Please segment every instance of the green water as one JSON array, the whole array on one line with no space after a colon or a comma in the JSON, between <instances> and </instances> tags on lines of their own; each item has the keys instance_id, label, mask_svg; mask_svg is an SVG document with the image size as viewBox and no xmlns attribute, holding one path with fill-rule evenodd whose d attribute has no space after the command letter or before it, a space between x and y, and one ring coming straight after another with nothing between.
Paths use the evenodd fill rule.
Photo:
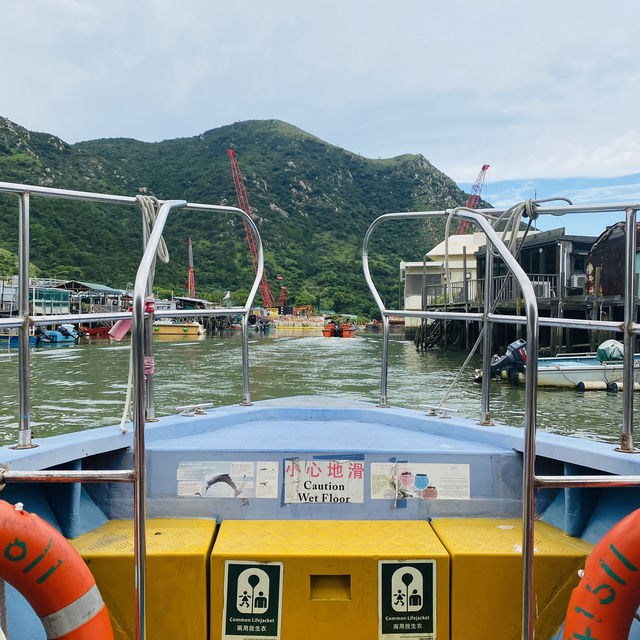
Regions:
<instances>
[{"instance_id":1,"label":"green water","mask_svg":"<svg viewBox=\"0 0 640 640\"><path fill-rule=\"evenodd\" d=\"M54 434L119 423L125 398L129 361L129 345L98 340L69 347L35 349L31 351L31 413L34 438ZM354 339L324 338L320 335L284 337L279 331L267 336L250 337L251 400L306 394L337 396L373 402L379 401L381 337L375 334L360 334ZM154 379L156 414L161 415L174 414L177 406L207 402L223 405L237 403L242 399L241 343L238 334L225 337L216 336L196 341L154 343L156 374ZM439 404L467 354L457 351L419 353L413 344L397 336L390 341L388 396L389 404L416 409L421 404ZM622 420L622 394L592 391L583 393L561 390L540 390L538 402L538 424L540 429L618 443ZM17 442L18 406L18 358L15 350L0 351L0 443ZM490 408L495 421L515 425L523 425L524 388L493 382ZM474 360L451 392L444 405L458 410L463 417L479 419L481 387L473 382L473 369L482 366L479 358Z\"/></svg>"}]
</instances>

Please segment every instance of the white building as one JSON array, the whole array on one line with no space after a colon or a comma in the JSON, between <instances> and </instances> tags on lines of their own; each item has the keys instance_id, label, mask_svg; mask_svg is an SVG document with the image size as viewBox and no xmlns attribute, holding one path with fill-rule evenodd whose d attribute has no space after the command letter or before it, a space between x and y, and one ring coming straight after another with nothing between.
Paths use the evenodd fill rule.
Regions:
<instances>
[{"instance_id":1,"label":"white building","mask_svg":"<svg viewBox=\"0 0 640 640\"><path fill-rule=\"evenodd\" d=\"M486 244L486 236L482 231L470 234L452 235L448 241L448 270L445 266L447 249L443 240L426 254L426 261L414 262L400 262L401 276L404 282L404 310L421 310L424 302L425 307L446 302L457 302L464 301L465 291L465 264L466 266L466 296L468 301L475 301L479 293L476 257L475 253ZM415 326L420 324L421 320L417 318L405 318L405 326ZM530 231L529 235L536 232Z\"/></svg>"}]
</instances>

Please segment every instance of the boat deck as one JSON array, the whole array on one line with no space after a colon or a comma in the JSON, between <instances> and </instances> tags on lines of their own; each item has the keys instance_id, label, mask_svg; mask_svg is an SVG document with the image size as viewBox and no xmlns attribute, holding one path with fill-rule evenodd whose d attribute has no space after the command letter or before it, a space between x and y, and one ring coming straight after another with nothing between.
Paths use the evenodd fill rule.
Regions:
<instances>
[{"instance_id":1,"label":"boat deck","mask_svg":"<svg viewBox=\"0 0 640 640\"><path fill-rule=\"evenodd\" d=\"M209 409L203 415L173 415L146 426L148 512L151 517L203 517L255 519L420 519L445 516L514 517L521 516L523 429L504 425L482 426L470 419L427 415L424 411L395 408L381 408L369 403L326 397L303 396ZM0 463L15 470L66 466L75 462L78 468L130 468L132 435L114 425L35 441L39 446L30 450L0 449ZM592 473L632 475L640 472L640 457L617 452L612 445L540 432L538 439L538 468L552 475L571 475L587 469ZM85 489L108 518L130 518L133 492L129 485L85 485ZM312 491L307 500L300 501L295 493L304 493L304 480L320 476L323 484L336 484L349 473L349 463L361 475L340 493L350 504L329 502L319 505ZM414 485L407 491L399 481L401 472L419 473L427 468L429 478L447 468L454 471L438 495L420 494ZM228 474L240 493L221 480L213 488L203 485L208 475ZM79 512L67 534L77 535L95 522L83 523ZM560 491L545 491L546 501L540 500L541 514L556 497L566 495ZM257 477L259 467L265 467L266 480ZM8 499L17 486L9 486L4 492ZM329 462L342 464L330 471ZM292 477L291 464L298 466ZM566 527L565 521L554 523Z\"/></svg>"},{"instance_id":2,"label":"boat deck","mask_svg":"<svg viewBox=\"0 0 640 640\"><path fill-rule=\"evenodd\" d=\"M271 558L261 543L258 555L251 544L244 550L236 531L264 538L279 522L296 540L320 536L310 547L337 536L341 526L381 532L392 526L398 535L398 559L408 551L401 545L409 528L432 526L444 546L441 553L452 558L455 574L464 558L475 558L482 575L501 562L501 585L510 584L509 625L518 626L517 586L520 574L523 429L501 425L486 427L464 418L426 415L425 411L377 407L373 404L326 397L301 396L209 409L204 414L167 416L147 425L147 507L152 561L170 570L189 536L179 534L180 527L189 532L199 523L210 523L194 557L188 548L181 563L195 563L200 583L205 579L212 533L217 524L233 541L236 557ZM111 608L131 627L132 613L119 610L122 597L131 588L111 571L112 566L132 566L132 486L124 484L87 484L81 486L7 486L2 497L10 501L20 500L64 532L91 563ZM37 440L38 447L28 450L0 449L0 463L12 467L130 468L132 435L113 426ZM587 504L579 489L549 490L537 504L540 518L553 527L539 531L562 545L579 545L562 534L564 530L594 543L638 498L636 488L612 495L593 488ZM638 473L640 457L617 453L611 445L542 433L538 439L538 467L544 472L557 474L592 473ZM374 561L385 547L372 532L359 564L338 544L335 558L318 554L322 574L332 574L336 562L343 574L352 575L352 587L361 599L360 581L378 568ZM585 550L575 548L573 559L565 559L573 568L560 583L565 599ZM291 574L295 547L291 541L274 556L286 563L285 582ZM451 617L451 638L463 638L465 616L459 612ZM458 580L451 603L461 607L477 590L465 591ZM553 574L558 551L540 561L541 572ZM564 612L540 615L547 629L555 629ZM211 563L219 569L218 553L225 557L216 537ZM200 629L207 623L200 604L194 624ZM154 605L150 630L164 613ZM216 622L220 617L220 600L212 599ZM500 552L488 531L499 532ZM496 602L489 598L481 606L491 612ZM211 627L211 639L219 636L218 622ZM182 596L175 602L191 606L191 598ZM446 572L441 566L438 579L447 585ZM440 610L440 631L449 623ZM214 593L225 591L218 576ZM318 589L343 589L332 582ZM536 548L549 544L536 537ZM313 573L307 560L299 565Z\"/></svg>"}]
</instances>

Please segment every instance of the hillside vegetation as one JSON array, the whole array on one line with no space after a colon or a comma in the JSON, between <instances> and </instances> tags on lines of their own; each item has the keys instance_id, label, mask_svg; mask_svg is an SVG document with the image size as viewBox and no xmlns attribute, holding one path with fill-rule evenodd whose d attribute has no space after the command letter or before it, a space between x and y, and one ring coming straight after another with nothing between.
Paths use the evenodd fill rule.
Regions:
<instances>
[{"instance_id":1,"label":"hillside vegetation","mask_svg":"<svg viewBox=\"0 0 640 640\"><path fill-rule=\"evenodd\" d=\"M362 239L370 223L383 212L440 209L465 203L467 197L451 180L418 154L378 160L368 159L328 144L293 126L276 120L243 122L215 129L194 137L146 143L130 139L103 139L69 145L52 135L30 132L0 117L0 180L133 195L140 193L204 203L237 205L227 148L234 149L243 174L252 211L264 242L266 270L275 299L282 283L288 288L291 302L372 316L376 309L363 277L361 262ZM32 261L44 275L78 278L122 287L133 281L140 253L140 215L135 207L102 206L33 197L32 202ZM249 289L253 272L242 223L237 216L177 210L169 220L165 235L171 256L170 265L159 265L155 285L181 293L186 275L186 239L193 238L197 292L218 296L229 288L239 299ZM444 218L418 222L385 223L373 236L369 264L388 306L395 307L398 296L398 261L419 259L443 238ZM15 196L0 195L0 248L15 253L17 244L17 205Z\"/></svg>"}]
</instances>

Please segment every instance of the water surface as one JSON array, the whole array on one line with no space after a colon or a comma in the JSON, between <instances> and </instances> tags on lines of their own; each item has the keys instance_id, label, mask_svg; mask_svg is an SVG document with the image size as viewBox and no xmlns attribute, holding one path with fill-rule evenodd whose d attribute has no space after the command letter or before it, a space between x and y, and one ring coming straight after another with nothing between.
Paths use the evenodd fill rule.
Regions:
<instances>
[{"instance_id":1,"label":"water surface","mask_svg":"<svg viewBox=\"0 0 640 640\"><path fill-rule=\"evenodd\" d=\"M317 394L378 402L380 390L381 335L360 333L355 339L324 338L320 335L303 335L299 332L273 332L270 336L254 335L249 339L251 396L255 400L295 395ZM42 436L119 423L125 398L131 345L97 340L68 347L45 347L31 350L32 427L34 438ZM235 334L194 341L153 343L156 358L155 401L157 415L174 414L178 406L213 401L217 406L236 403L242 400L241 338ZM467 354L459 351L440 351L418 352L411 342L392 336L390 347L388 398L389 404L416 409L421 404L438 404L445 395ZM538 404L538 424L540 429L618 443L622 420L622 394L593 391L581 393L568 390L540 390ZM16 443L18 416L17 351L2 350L0 354L0 443ZM519 426L523 424L524 388L494 381L491 396L491 411L495 421ZM444 402L444 406L455 408L465 417L476 419L480 416L481 387L473 382L473 370L482 366L479 357L471 362Z\"/></svg>"}]
</instances>

